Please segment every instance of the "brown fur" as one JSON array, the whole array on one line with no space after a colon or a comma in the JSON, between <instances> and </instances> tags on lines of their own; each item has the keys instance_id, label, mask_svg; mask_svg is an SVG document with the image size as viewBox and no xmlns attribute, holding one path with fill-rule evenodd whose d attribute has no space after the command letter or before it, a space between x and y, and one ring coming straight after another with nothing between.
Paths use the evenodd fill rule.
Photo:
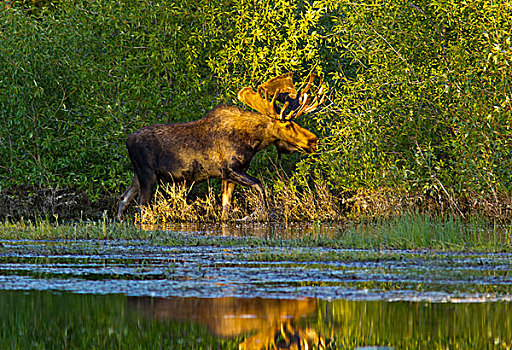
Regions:
<instances>
[{"instance_id":1,"label":"brown fur","mask_svg":"<svg viewBox=\"0 0 512 350\"><path fill-rule=\"evenodd\" d=\"M134 177L132 183L122 196L118 211L118 218L120 220L127 206L138 192L138 205L145 205L149 202L155 182L159 180L178 182L200 182L212 178L223 179L223 206L222 219L226 220L235 184L250 186L259 191L262 196L264 209L266 209L266 199L260 181L246 173L253 156L260 150L273 145L282 153L290 153L297 148L309 152L314 151L318 139L315 135L291 121L284 121L268 117L260 113L246 111L233 106L223 105L214 108L203 118L193 122L170 124L156 124L145 127L128 136L126 144L130 158L134 167Z\"/></svg>"}]
</instances>

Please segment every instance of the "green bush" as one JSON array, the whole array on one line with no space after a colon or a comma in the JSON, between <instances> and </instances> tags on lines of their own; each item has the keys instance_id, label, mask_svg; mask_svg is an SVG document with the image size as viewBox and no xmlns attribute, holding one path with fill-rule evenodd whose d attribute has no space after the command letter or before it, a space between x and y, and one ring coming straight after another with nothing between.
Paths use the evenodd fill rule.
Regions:
<instances>
[{"instance_id":1,"label":"green bush","mask_svg":"<svg viewBox=\"0 0 512 350\"><path fill-rule=\"evenodd\" d=\"M512 124L511 113L512 7L505 2L494 4L482 1L463 3L456 1L423 1L412 3L392 0L385 5L357 4L340 5L340 16L333 16L333 25L324 45L331 53L338 53L338 69L327 72L331 82L333 103L324 112L328 121L322 129L325 148L318 158L308 164L309 173L313 169L333 186L345 191L381 191L383 187L423 194L448 203L458 211L483 203L490 203L501 208L497 215L510 214L505 198L509 201L512 188Z\"/></svg>"},{"instance_id":2,"label":"green bush","mask_svg":"<svg viewBox=\"0 0 512 350\"><path fill-rule=\"evenodd\" d=\"M206 23L206 14L200 11L193 2L180 5L152 5L148 2L79 1L66 4L40 18L34 18L14 9L1 11L2 26L0 56L3 62L0 66L0 109L2 116L0 127L1 158L6 160L0 180L2 187L24 184L39 187L76 187L86 190L92 195L102 191L113 190L117 191L129 181L129 168L124 143L127 134L146 124L158 122L170 122L197 119L214 103L216 87L208 77L207 65L203 58L214 48L202 39L202 26L190 24L195 22Z\"/></svg>"},{"instance_id":3,"label":"green bush","mask_svg":"<svg viewBox=\"0 0 512 350\"><path fill-rule=\"evenodd\" d=\"M236 93L242 86L256 85L277 74L293 71L297 81L302 81L311 69L323 78L330 91L323 109L298 121L322 137L320 152L311 156L296 155L288 158L285 168L295 173L294 181L304 184L311 180L328 185L336 194L373 193L384 190L421 194L446 203L460 211L479 203L504 204L512 193L512 118L511 114L512 8L507 2L418 1L411 3L395 0L383 4L328 1L211 1L205 2L76 0L55 2L53 7L31 14L19 7L0 9L0 187L4 189L27 185L37 188L79 188L94 198L101 193L120 193L129 182L131 169L124 145L126 135L149 123L196 120L217 103L236 103ZM264 155L254 162L253 170L270 168Z\"/></svg>"}]
</instances>

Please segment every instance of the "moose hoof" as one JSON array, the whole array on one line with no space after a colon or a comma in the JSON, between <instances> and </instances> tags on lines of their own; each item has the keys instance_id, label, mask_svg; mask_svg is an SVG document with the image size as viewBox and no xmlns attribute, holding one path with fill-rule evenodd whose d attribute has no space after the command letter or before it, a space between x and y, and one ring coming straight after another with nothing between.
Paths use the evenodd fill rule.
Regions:
<instances>
[{"instance_id":1,"label":"moose hoof","mask_svg":"<svg viewBox=\"0 0 512 350\"><path fill-rule=\"evenodd\" d=\"M242 222L263 221L274 221L278 218L274 212L270 211L269 212L264 210L256 210L251 214L241 219L240 219L236 221Z\"/></svg>"}]
</instances>

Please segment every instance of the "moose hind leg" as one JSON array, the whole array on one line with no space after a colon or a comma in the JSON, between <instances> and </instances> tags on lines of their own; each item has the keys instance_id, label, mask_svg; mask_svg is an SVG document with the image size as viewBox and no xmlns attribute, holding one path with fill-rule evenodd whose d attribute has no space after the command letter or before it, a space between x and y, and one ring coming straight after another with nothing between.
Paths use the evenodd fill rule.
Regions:
<instances>
[{"instance_id":1,"label":"moose hind leg","mask_svg":"<svg viewBox=\"0 0 512 350\"><path fill-rule=\"evenodd\" d=\"M143 206L147 204L150 201L152 193L153 187L155 185L156 179L156 174L152 174L152 175L142 178L139 175L139 182L140 186L138 199L137 202L139 206Z\"/></svg>"},{"instance_id":2,"label":"moose hind leg","mask_svg":"<svg viewBox=\"0 0 512 350\"><path fill-rule=\"evenodd\" d=\"M139 190L139 184L137 176L135 175L130 186L128 188L122 195L121 197L121 201L118 208L117 217L117 221L121 221L124 212L127 208L127 207L130 203L135 197Z\"/></svg>"}]
</instances>

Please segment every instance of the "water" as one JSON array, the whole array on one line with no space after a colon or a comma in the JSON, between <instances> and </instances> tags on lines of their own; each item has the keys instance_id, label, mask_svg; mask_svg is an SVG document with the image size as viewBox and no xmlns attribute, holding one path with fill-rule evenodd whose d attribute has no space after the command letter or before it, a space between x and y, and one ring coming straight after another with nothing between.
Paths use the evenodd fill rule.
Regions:
<instances>
[{"instance_id":1,"label":"water","mask_svg":"<svg viewBox=\"0 0 512 350\"><path fill-rule=\"evenodd\" d=\"M349 349L371 347L402 349L444 349L448 348L503 349L512 347L512 253L442 253L427 251L374 251L303 247L227 246L220 244L201 246L182 245L172 246L157 240L78 240L68 241L2 240L0 246L0 348L132 348L136 343L143 348L198 349L258 349L275 344L276 348L308 348ZM197 231L184 229L184 234L204 234Z\"/></svg>"},{"instance_id":2,"label":"water","mask_svg":"<svg viewBox=\"0 0 512 350\"><path fill-rule=\"evenodd\" d=\"M339 299L330 301L312 298L300 299L227 298L174 298L130 297L120 294L83 294L41 291L1 291L0 296L0 347L4 349L17 348L21 349L42 348L56 349L71 348L89 349L94 348L108 349L112 348L221 349L258 348L257 345L281 344L281 348L293 348L292 343L308 342L309 346L324 344L327 349L352 349L365 346L376 346L399 349L506 349L510 344L512 304L504 302L466 303L440 303L397 301L363 301Z\"/></svg>"}]
</instances>

